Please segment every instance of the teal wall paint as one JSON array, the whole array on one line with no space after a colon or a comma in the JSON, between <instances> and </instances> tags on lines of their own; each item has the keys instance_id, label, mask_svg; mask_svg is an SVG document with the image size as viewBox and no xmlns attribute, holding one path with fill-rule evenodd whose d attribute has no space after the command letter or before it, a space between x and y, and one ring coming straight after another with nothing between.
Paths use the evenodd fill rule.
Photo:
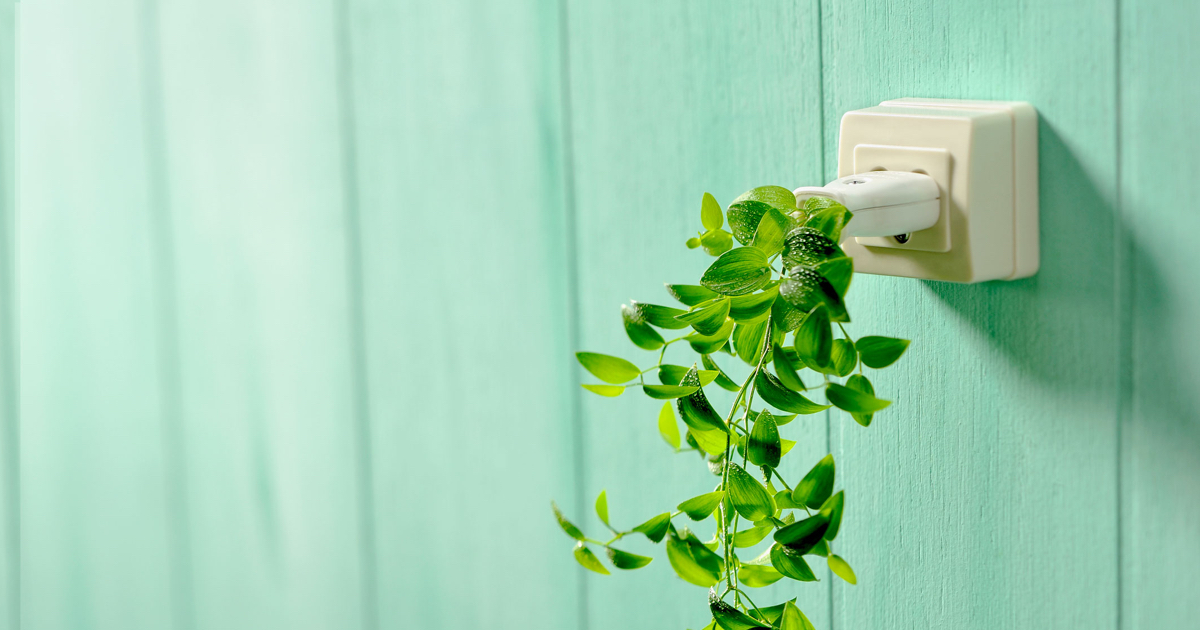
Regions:
<instances>
[{"instance_id":1,"label":"teal wall paint","mask_svg":"<svg viewBox=\"0 0 1200 630\"><path fill-rule=\"evenodd\" d=\"M16 16L14 3L3 3L0 7L0 611L0 630L18 630L20 622L20 575L19 462L17 396L17 338L14 333L16 315L14 270L16 237L14 233L16 212L15 176L16 50Z\"/></svg>"},{"instance_id":2,"label":"teal wall paint","mask_svg":"<svg viewBox=\"0 0 1200 630\"><path fill-rule=\"evenodd\" d=\"M19 63L0 52L0 79L19 73L20 161L12 159L13 108L0 101L1 164L19 180L15 289L0 271L0 486L0 596L21 600L0 612L0 628L88 628L700 628L704 593L673 578L664 557L643 571L607 578L583 573L546 509L551 497L592 531L591 499L607 487L613 520L630 525L712 485L693 462L667 454L653 426L658 406L646 400L582 398L570 351L583 348L640 358L624 339L616 309L630 298L662 302L661 281L694 278L706 259L682 248L703 190L726 202L751 185L820 183L834 176L838 121L843 112L897 96L1027 99L1040 111L1042 271L1027 281L964 286L865 276L856 279L854 331L912 336L911 355L877 383L897 404L867 430L834 412L794 421L784 436L799 440L791 477L831 450L850 499L841 547L861 582L771 587L768 599L794 595L819 628L1188 628L1200 614L1200 413L1195 402L1199 256L1188 240L1200 225L1193 210L1198 88L1184 77L1200 60L1193 41L1200 10L1185 0L1064 0L1058 3L830 0L743 3L547 0L158 2L29 0L18 5ZM0 14L0 42L13 42L14 17Z\"/></svg>"}]
</instances>

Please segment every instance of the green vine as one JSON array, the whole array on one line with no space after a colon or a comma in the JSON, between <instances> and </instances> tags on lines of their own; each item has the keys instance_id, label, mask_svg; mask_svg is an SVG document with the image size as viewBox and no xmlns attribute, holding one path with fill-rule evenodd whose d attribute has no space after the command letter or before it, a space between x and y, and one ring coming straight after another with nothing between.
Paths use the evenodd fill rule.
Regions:
<instances>
[{"instance_id":1,"label":"green vine","mask_svg":"<svg viewBox=\"0 0 1200 630\"><path fill-rule=\"evenodd\" d=\"M689 499L625 532L610 525L606 491L599 494L594 509L612 536L606 541L588 538L553 505L558 524L576 541L574 556L582 566L597 573L610 574L591 547L602 548L615 569L632 570L648 565L652 559L611 546L634 532L665 546L670 567L685 581L709 589L710 624L705 629L744 630L752 628L812 630L812 624L792 600L760 609L746 591L783 580L818 581L806 557L823 557L833 573L852 585L857 582L852 568L832 548L842 522L845 490L834 493L835 463L828 454L792 487L777 470L795 442L782 438L779 429L800 414L812 414L837 406L865 428L890 402L878 398L862 367L883 368L893 364L909 346L907 340L873 336L852 340L842 324L851 321L844 302L854 265L837 244L851 213L833 200L812 197L799 206L789 190L769 185L742 194L724 212L710 193L703 196L701 218L704 230L686 244L716 257L696 285L667 284L667 291L687 309L635 302L621 307L627 337L641 349L658 352L657 363L645 369L618 357L588 352L576 353L582 366L603 383L582 386L600 396L615 397L636 386L652 399L665 400L658 417L658 431L675 452L698 452L711 473L721 478L714 491ZM751 369L740 386L717 363L718 352L741 359ZM689 368L664 362L668 347L684 342L700 359ZM716 412L703 388L713 384L734 394L733 403L724 418ZM711 541L703 542L687 527L674 524L680 515L697 522L715 518L716 531ZM737 551L756 547L771 535L770 545L752 560L740 560ZM691 330L668 341L659 330ZM814 390L824 394L826 405L811 400ZM676 417L683 420L687 430L681 439ZM647 382L649 372L656 372L658 383ZM756 399L767 406L755 410ZM834 323L842 338L834 338Z\"/></svg>"}]
</instances>

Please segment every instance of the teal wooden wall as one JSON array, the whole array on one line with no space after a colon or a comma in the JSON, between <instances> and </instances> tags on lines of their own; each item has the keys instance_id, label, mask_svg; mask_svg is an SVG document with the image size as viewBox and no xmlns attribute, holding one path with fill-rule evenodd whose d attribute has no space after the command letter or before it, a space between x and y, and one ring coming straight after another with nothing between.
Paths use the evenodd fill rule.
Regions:
<instances>
[{"instance_id":1,"label":"teal wooden wall","mask_svg":"<svg viewBox=\"0 0 1200 630\"><path fill-rule=\"evenodd\" d=\"M591 529L590 500L606 487L614 520L632 524L710 483L663 449L648 400L583 398L570 352L584 348L633 356L616 313L628 298L663 300L661 281L696 277L706 261L682 247L705 189L724 202L755 184L821 184L832 176L841 113L900 96L1030 100L1040 111L1042 271L1025 281L967 286L863 276L852 293L856 329L913 337L911 355L876 385L897 403L867 431L835 412L789 424L786 437L799 440L792 476L831 450L851 498L842 543L860 584L775 585L823 628L1190 628L1200 616L1200 332L1196 153L1200 6L1188 0L723 2L674 0L296 1L28 0L0 12L0 250L0 629L527 628L700 628L704 593L674 578L664 559L633 575L585 576L547 510L552 497Z\"/></svg>"}]
</instances>

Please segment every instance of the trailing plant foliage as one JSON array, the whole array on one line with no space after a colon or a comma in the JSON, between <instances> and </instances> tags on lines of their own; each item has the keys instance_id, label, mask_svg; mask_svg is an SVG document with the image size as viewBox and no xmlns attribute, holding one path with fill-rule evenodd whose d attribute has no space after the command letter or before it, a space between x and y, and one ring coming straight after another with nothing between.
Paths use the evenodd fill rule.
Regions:
<instances>
[{"instance_id":1,"label":"trailing plant foliage","mask_svg":"<svg viewBox=\"0 0 1200 630\"><path fill-rule=\"evenodd\" d=\"M668 562L679 578L708 590L712 621L706 629L743 630L758 628L805 630L814 628L793 599L773 606L757 606L747 591L786 579L802 582L818 581L809 562L822 557L834 574L853 585L857 579L849 564L832 550L844 516L845 490L835 491L835 463L831 454L821 459L800 479L789 481L778 469L794 444L783 428L799 414L814 414L836 406L865 428L890 402L878 398L863 368L881 369L893 364L906 351L909 341L874 335L853 340L843 326L851 321L845 301L854 265L838 245L841 230L852 217L848 209L826 198L810 198L798 207L792 191L769 185L742 194L724 211L710 193L704 195L701 210L702 231L686 243L716 258L696 284L667 284L667 291L681 307L635 302L622 307L623 326L633 345L657 353L657 361L645 369L620 357L588 352L576 353L580 364L601 383L582 385L596 395L616 397L635 387L650 398L665 401L657 415L658 433L677 452L698 452L706 469L720 479L712 491L686 500L626 531L611 524L605 491L595 501L595 512L612 534L607 541L589 538L553 505L554 513L563 530L576 541L573 555L584 568L606 575L611 572L596 552L602 552L616 569L631 570L650 565L652 558L623 551L612 545L636 533L665 546ZM697 356L690 367L664 363L668 347L685 344ZM705 390L714 386L731 392L734 400L727 414L718 414ZM750 367L739 385L721 365L737 358ZM715 522L715 535L705 543L686 522ZM750 560L738 556L766 541L763 551ZM682 331L668 340L661 331Z\"/></svg>"}]
</instances>

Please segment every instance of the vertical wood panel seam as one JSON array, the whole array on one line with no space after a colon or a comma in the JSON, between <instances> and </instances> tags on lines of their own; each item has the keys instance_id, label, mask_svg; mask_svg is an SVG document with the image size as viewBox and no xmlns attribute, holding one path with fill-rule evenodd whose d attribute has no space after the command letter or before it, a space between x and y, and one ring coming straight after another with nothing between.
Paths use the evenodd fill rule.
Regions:
<instances>
[{"instance_id":1,"label":"vertical wood panel seam","mask_svg":"<svg viewBox=\"0 0 1200 630\"><path fill-rule=\"evenodd\" d=\"M16 93L17 5L13 4L4 10L12 12L13 38L5 44L9 49L8 58L12 60L11 74L6 77L11 83L0 87L0 92L11 102L12 110L0 107L0 111L10 111L14 122L11 139L3 134L4 126L0 124L0 142L14 142L8 153L0 149L0 168L4 169L0 181L5 211L0 222L0 248L4 257L0 262L0 296L4 297L4 313L0 318L0 347L6 350L0 354L1 368L4 407L0 411L5 420L0 426L4 434L1 442L6 448L1 454L4 469L5 527L6 539L0 542L7 547L5 555L10 560L5 581L10 591L1 595L5 600L9 627L15 630L20 627L20 469L19 390L17 370L19 351L19 340L15 334L18 314L15 277L16 261L16 146L15 106L17 101ZM13 157L12 163L4 159L7 154Z\"/></svg>"},{"instance_id":2,"label":"vertical wood panel seam","mask_svg":"<svg viewBox=\"0 0 1200 630\"><path fill-rule=\"evenodd\" d=\"M1114 313L1117 329L1116 349L1118 374L1115 436L1116 478L1116 627L1121 630L1125 629L1125 591L1126 577L1124 573L1126 522L1125 508L1128 488L1124 478L1130 470L1127 459L1132 455L1123 438L1133 433L1127 430L1126 424L1132 421L1133 377L1133 286L1136 262L1132 254L1132 242L1126 226L1126 205L1123 198L1123 137L1124 132L1122 87L1124 78L1122 0L1114 0L1114 101L1114 283Z\"/></svg>"},{"instance_id":3,"label":"vertical wood panel seam","mask_svg":"<svg viewBox=\"0 0 1200 630\"><path fill-rule=\"evenodd\" d=\"M357 154L358 150L350 27L349 0L337 0L335 4L335 47L341 152L342 180L345 221L345 249L348 285L347 290L350 330L352 396L355 436L359 531L360 570L363 624L365 630L378 628L377 585L373 463L370 434L369 389L367 378L361 225Z\"/></svg>"},{"instance_id":4,"label":"vertical wood panel seam","mask_svg":"<svg viewBox=\"0 0 1200 630\"><path fill-rule=\"evenodd\" d=\"M167 141L165 129L165 98L162 83L161 51L157 0L142 0L139 31L147 168L147 191L150 204L151 259L155 261L154 278L156 308L158 316L158 351L162 393L161 408L166 480L167 532L172 618L176 629L187 630L194 627L190 535L187 502L186 455L182 431L181 365L178 310L175 289L177 276L167 169Z\"/></svg>"},{"instance_id":5,"label":"vertical wood panel seam","mask_svg":"<svg viewBox=\"0 0 1200 630\"><path fill-rule=\"evenodd\" d=\"M566 311L568 322L568 342L570 352L579 347L581 338L577 223L576 219L577 205L576 201L575 152L573 128L573 107L571 95L571 84L568 0L558 0L558 38L561 140L564 229L566 233L567 300ZM580 388L570 387L571 430L574 484L574 513L585 514L587 508L584 496L586 466L583 433L583 403ZM575 570L579 600L578 629L585 630L589 627L589 602L586 575ZM570 361L570 383L580 382L579 368L575 361Z\"/></svg>"},{"instance_id":6,"label":"vertical wood panel seam","mask_svg":"<svg viewBox=\"0 0 1200 630\"><path fill-rule=\"evenodd\" d=\"M823 0L814 0L816 10L817 42L818 96L818 114L817 118L820 178L823 180L828 177L825 132L825 76L824 55ZM836 628L835 611L835 602L833 588L833 580L829 578L824 585L827 591L829 628L832 630ZM825 421L826 453L832 453L832 431L833 413L830 408L824 411ZM808 185L822 185L825 181L820 181Z\"/></svg>"}]
</instances>

